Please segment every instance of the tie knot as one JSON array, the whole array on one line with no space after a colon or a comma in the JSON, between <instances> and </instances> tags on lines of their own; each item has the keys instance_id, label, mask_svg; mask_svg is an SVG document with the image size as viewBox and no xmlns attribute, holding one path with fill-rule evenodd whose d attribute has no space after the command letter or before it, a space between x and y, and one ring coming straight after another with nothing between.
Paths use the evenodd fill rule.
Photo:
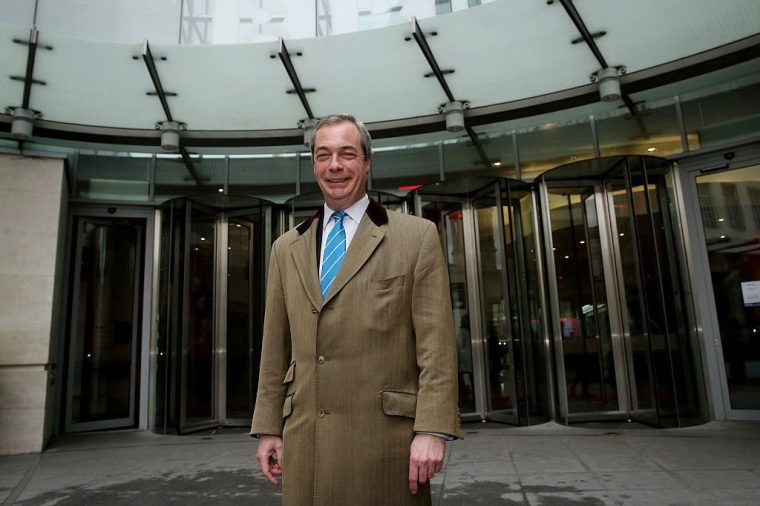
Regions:
<instances>
[{"instance_id":1,"label":"tie knot","mask_svg":"<svg viewBox=\"0 0 760 506\"><path fill-rule=\"evenodd\" d=\"M346 215L347 214L343 211L337 211L333 213L332 218L337 222L341 222Z\"/></svg>"}]
</instances>

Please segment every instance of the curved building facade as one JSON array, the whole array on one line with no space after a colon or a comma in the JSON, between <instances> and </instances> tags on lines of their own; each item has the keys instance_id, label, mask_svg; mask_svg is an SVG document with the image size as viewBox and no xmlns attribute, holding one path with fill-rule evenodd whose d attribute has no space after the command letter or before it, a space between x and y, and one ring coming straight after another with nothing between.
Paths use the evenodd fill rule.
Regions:
<instances>
[{"instance_id":1,"label":"curved building facade","mask_svg":"<svg viewBox=\"0 0 760 506\"><path fill-rule=\"evenodd\" d=\"M36 1L11 3L0 16L0 55L6 75L0 82L0 227L4 238L0 263L0 433L0 454L40 451L53 434L120 428L182 434L211 427L248 425L255 404L267 266L272 242L321 204L306 138L317 117L348 110L366 123L373 136L373 161L367 192L387 208L428 218L437 225L448 268L459 359L460 410L464 420L490 420L519 425L630 420L657 427L677 427L717 420L760 420L760 31L760 5L750 0L721 5L706 1L613 3L602 1L250 2L176 1L113 3Z\"/></svg>"}]
</instances>

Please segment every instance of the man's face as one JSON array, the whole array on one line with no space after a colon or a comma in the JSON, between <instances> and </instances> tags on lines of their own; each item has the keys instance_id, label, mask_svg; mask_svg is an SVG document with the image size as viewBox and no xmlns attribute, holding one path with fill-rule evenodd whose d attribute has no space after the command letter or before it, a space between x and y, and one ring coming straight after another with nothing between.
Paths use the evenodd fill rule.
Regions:
<instances>
[{"instance_id":1,"label":"man's face","mask_svg":"<svg viewBox=\"0 0 760 506\"><path fill-rule=\"evenodd\" d=\"M332 210L344 210L363 197L365 193L365 186L371 162L364 157L359 130L351 123L345 122L335 125L325 125L318 130L314 139L314 173L326 203Z\"/></svg>"}]
</instances>

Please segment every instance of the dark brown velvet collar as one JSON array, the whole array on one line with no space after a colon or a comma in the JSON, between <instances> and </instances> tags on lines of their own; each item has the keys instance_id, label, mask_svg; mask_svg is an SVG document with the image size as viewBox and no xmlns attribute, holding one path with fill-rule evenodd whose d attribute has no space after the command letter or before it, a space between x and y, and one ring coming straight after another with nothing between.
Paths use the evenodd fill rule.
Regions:
<instances>
[{"instance_id":1,"label":"dark brown velvet collar","mask_svg":"<svg viewBox=\"0 0 760 506\"><path fill-rule=\"evenodd\" d=\"M388 224L388 215L386 209L379 204L374 200L370 198L366 213L372 222L377 226ZM299 235L303 235L315 220L323 220L324 206L321 205L317 211L307 220L298 225L296 229Z\"/></svg>"}]
</instances>

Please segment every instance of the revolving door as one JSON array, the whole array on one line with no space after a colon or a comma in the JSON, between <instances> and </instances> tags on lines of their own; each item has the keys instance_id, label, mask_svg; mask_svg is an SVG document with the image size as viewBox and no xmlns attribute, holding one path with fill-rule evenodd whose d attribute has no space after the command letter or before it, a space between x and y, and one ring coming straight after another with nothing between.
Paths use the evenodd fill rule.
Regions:
<instances>
[{"instance_id":1,"label":"revolving door","mask_svg":"<svg viewBox=\"0 0 760 506\"><path fill-rule=\"evenodd\" d=\"M449 272L450 290L458 351L460 411L464 420L484 419L523 425L539 423L551 418L550 378L550 356L543 336L545 327L539 266L535 197L530 185L519 180L477 179L442 181L415 191L415 214L434 222L437 226Z\"/></svg>"},{"instance_id":2,"label":"revolving door","mask_svg":"<svg viewBox=\"0 0 760 506\"><path fill-rule=\"evenodd\" d=\"M158 312L156 326L156 375L154 431L184 433L222 425L249 425L257 388L263 318L265 273L276 224L271 204L255 198L219 195L171 199L162 205L160 251Z\"/></svg>"},{"instance_id":3,"label":"revolving door","mask_svg":"<svg viewBox=\"0 0 760 506\"><path fill-rule=\"evenodd\" d=\"M632 156L595 159L566 165L547 172L538 179L544 221L545 255L547 267L552 336L557 374L558 419L566 423L608 419L627 419L662 427L680 426L698 422L704 387L698 384L696 371L700 370L698 347L692 327L691 300L684 270L685 262L675 209L673 169L669 161L653 157Z\"/></svg>"}]
</instances>

